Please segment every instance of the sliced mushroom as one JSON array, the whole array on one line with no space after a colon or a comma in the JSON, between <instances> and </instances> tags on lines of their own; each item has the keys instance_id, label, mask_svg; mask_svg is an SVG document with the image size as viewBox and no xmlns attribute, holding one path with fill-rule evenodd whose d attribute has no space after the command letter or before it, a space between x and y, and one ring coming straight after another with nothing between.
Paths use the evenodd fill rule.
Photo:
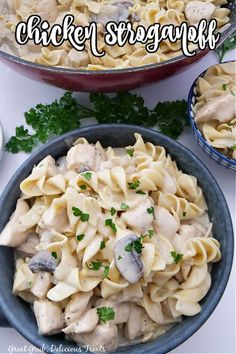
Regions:
<instances>
[{"instance_id":1,"label":"sliced mushroom","mask_svg":"<svg viewBox=\"0 0 236 354\"><path fill-rule=\"evenodd\" d=\"M138 236L134 234L130 234L116 243L114 251L115 262L116 266L125 279L130 283L137 283L142 276L143 272L143 265L141 259L140 261L140 256L135 249L135 248L130 246L134 242L139 240Z\"/></svg>"},{"instance_id":2,"label":"sliced mushroom","mask_svg":"<svg viewBox=\"0 0 236 354\"><path fill-rule=\"evenodd\" d=\"M50 272L54 272L58 263L58 262L52 255L49 251L41 251L31 258L29 265L29 269L34 273L36 273L40 271Z\"/></svg>"},{"instance_id":3,"label":"sliced mushroom","mask_svg":"<svg viewBox=\"0 0 236 354\"><path fill-rule=\"evenodd\" d=\"M213 4L209 2L197 1L190 1L186 6L185 10L185 14L189 24L194 25L198 24L202 19L210 20L216 8Z\"/></svg>"}]
</instances>

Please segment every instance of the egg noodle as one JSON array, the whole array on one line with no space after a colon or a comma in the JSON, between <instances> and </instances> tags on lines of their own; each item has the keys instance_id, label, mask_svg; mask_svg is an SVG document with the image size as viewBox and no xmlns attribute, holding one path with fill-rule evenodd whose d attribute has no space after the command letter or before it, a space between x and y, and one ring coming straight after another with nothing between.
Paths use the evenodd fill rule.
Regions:
<instances>
[{"instance_id":1,"label":"egg noodle","mask_svg":"<svg viewBox=\"0 0 236 354\"><path fill-rule=\"evenodd\" d=\"M22 194L16 205L16 210L0 235L0 245L16 247L16 269L12 293L32 304L40 334L49 335L63 332L69 340L94 347L102 346L107 351L113 350L120 345L149 341L162 334L182 321L182 316L193 316L201 311L200 301L205 297L211 285L210 265L221 260L220 244L212 235L212 225L209 219L205 199L195 177L182 173L163 147L144 142L140 134L135 134L136 143L126 148L103 148L99 142L94 145L80 137L67 154L56 161L50 155L44 158L20 185Z\"/></svg>"}]
</instances>

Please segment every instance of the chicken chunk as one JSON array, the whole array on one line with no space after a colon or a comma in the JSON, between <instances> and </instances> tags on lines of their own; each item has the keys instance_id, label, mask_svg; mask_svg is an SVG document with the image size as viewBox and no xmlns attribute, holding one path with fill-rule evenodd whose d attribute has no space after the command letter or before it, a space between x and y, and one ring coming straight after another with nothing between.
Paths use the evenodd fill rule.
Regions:
<instances>
[{"instance_id":1,"label":"chicken chunk","mask_svg":"<svg viewBox=\"0 0 236 354\"><path fill-rule=\"evenodd\" d=\"M154 323L147 314L143 308L139 307L135 304L131 303L130 307L130 311L128 321L125 327L125 335L128 340L133 340L138 337L144 334L145 332L152 331L154 326Z\"/></svg>"},{"instance_id":2,"label":"chicken chunk","mask_svg":"<svg viewBox=\"0 0 236 354\"><path fill-rule=\"evenodd\" d=\"M88 345L92 348L102 348L103 351L109 352L116 349L118 345L118 330L116 325L111 325L107 323L108 324L102 324L97 325L93 331L89 333L79 334L70 334L68 337L69 339L74 341L80 344Z\"/></svg>"},{"instance_id":3,"label":"chicken chunk","mask_svg":"<svg viewBox=\"0 0 236 354\"><path fill-rule=\"evenodd\" d=\"M94 171L98 170L102 160L103 160L102 151L94 145L78 144L70 149L67 155L67 168L71 170L76 170L80 172L84 172L85 170L89 171L90 170L94 170Z\"/></svg>"},{"instance_id":4,"label":"chicken chunk","mask_svg":"<svg viewBox=\"0 0 236 354\"><path fill-rule=\"evenodd\" d=\"M22 225L19 220L21 216L26 214L29 210L30 209L27 203L23 200L19 199L17 203L15 212L12 215L10 220L7 224L3 230L0 235L0 245L5 246L12 247L16 247L24 243L26 240L30 231L25 229Z\"/></svg>"},{"instance_id":5,"label":"chicken chunk","mask_svg":"<svg viewBox=\"0 0 236 354\"><path fill-rule=\"evenodd\" d=\"M152 223L154 219L154 216L152 211L153 206L153 202L150 198L146 198L145 200L132 210L129 210L123 213L121 217L121 221L133 230L143 234L146 232Z\"/></svg>"},{"instance_id":6,"label":"chicken chunk","mask_svg":"<svg viewBox=\"0 0 236 354\"><path fill-rule=\"evenodd\" d=\"M89 56L86 50L80 52L72 48L68 54L68 62L70 66L77 68L83 66L87 66L89 63Z\"/></svg>"},{"instance_id":7,"label":"chicken chunk","mask_svg":"<svg viewBox=\"0 0 236 354\"><path fill-rule=\"evenodd\" d=\"M83 315L79 318L79 320L71 324L62 331L65 333L78 333L82 334L83 333L87 333L93 331L98 323L99 319L96 308L92 308L87 311L85 311Z\"/></svg>"},{"instance_id":8,"label":"chicken chunk","mask_svg":"<svg viewBox=\"0 0 236 354\"><path fill-rule=\"evenodd\" d=\"M39 243L39 238L38 234L34 233L30 234L29 235L27 241L19 246L17 249L18 252L22 253L26 256L30 256L31 257L37 253L35 252L37 252L35 248Z\"/></svg>"},{"instance_id":9,"label":"chicken chunk","mask_svg":"<svg viewBox=\"0 0 236 354\"><path fill-rule=\"evenodd\" d=\"M47 272L43 272L41 271L37 273L36 273L33 284L30 290L30 292L38 298L41 299L45 298L47 293L50 288L51 284L51 274Z\"/></svg>"},{"instance_id":10,"label":"chicken chunk","mask_svg":"<svg viewBox=\"0 0 236 354\"><path fill-rule=\"evenodd\" d=\"M173 237L176 233L179 228L179 224L174 217L168 210L163 207L156 206L155 209L155 214L156 220L154 224L154 228L156 232L169 239L171 241Z\"/></svg>"},{"instance_id":11,"label":"chicken chunk","mask_svg":"<svg viewBox=\"0 0 236 354\"><path fill-rule=\"evenodd\" d=\"M78 320L87 307L90 300L93 294L92 290L91 292L80 292L76 294L72 295L71 299L65 310L65 320L67 325L68 325Z\"/></svg>"},{"instance_id":12,"label":"chicken chunk","mask_svg":"<svg viewBox=\"0 0 236 354\"><path fill-rule=\"evenodd\" d=\"M64 326L64 317L61 309L59 305L59 304L46 300L42 300L40 301L35 301L34 304L34 311L36 318L37 323L40 334L45 335L50 335L58 333L60 333Z\"/></svg>"},{"instance_id":13,"label":"chicken chunk","mask_svg":"<svg viewBox=\"0 0 236 354\"><path fill-rule=\"evenodd\" d=\"M130 303L126 302L118 303L115 301L110 300L101 298L96 301L96 306L99 307L109 307L113 308L115 315L114 319L109 321L110 324L119 324L126 323L128 320L130 312Z\"/></svg>"},{"instance_id":14,"label":"chicken chunk","mask_svg":"<svg viewBox=\"0 0 236 354\"><path fill-rule=\"evenodd\" d=\"M196 25L203 19L210 20L216 8L212 3L203 1L190 1L186 6L185 10L185 14L189 24L192 25Z\"/></svg>"},{"instance_id":15,"label":"chicken chunk","mask_svg":"<svg viewBox=\"0 0 236 354\"><path fill-rule=\"evenodd\" d=\"M58 9L57 7L58 5L56 0L36 0L34 4L34 8L36 13L40 15L43 19L49 21L47 22L51 22L55 21L58 15Z\"/></svg>"},{"instance_id":16,"label":"chicken chunk","mask_svg":"<svg viewBox=\"0 0 236 354\"><path fill-rule=\"evenodd\" d=\"M236 101L234 96L230 93L226 93L222 95L214 98L209 101L198 111L196 115L195 120L197 123L202 122L207 122L213 120L217 120L222 123L228 122L232 120L236 115Z\"/></svg>"}]
</instances>

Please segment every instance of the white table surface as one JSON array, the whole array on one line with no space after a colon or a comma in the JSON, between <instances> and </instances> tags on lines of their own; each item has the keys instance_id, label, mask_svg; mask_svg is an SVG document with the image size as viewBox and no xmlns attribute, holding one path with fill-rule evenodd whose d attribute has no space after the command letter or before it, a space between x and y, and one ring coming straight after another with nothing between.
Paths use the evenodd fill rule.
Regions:
<instances>
[{"instance_id":1,"label":"white table surface","mask_svg":"<svg viewBox=\"0 0 236 354\"><path fill-rule=\"evenodd\" d=\"M61 96L63 92L62 90L32 81L14 72L0 63L0 120L3 126L6 141L14 132L16 126L24 123L23 113L38 103L51 102L52 100ZM223 297L218 306L212 315L199 331L183 344L171 352L174 353L235 353L235 277L233 271ZM187 94L194 79L204 70L211 65L217 62L216 56L212 52L199 62L189 67L183 72L172 77L144 88L134 91L140 94L145 98L146 104L152 107L159 101L187 98ZM221 187L227 200L234 221L235 223L235 202L236 198L235 185L235 175L231 172L219 166L205 155L194 140L189 127L181 137L180 141L198 155L200 159L204 162L214 175ZM0 328L0 353L16 353L19 348L24 346L24 353L33 352L28 342L13 329ZM22 153L14 155L5 152L2 160L0 164L0 193L2 192L9 179L14 173L17 168L28 155ZM235 59L236 51L232 51L225 58L225 60ZM88 103L88 94L80 94L81 102ZM11 346L16 347L12 351Z\"/></svg>"}]
</instances>

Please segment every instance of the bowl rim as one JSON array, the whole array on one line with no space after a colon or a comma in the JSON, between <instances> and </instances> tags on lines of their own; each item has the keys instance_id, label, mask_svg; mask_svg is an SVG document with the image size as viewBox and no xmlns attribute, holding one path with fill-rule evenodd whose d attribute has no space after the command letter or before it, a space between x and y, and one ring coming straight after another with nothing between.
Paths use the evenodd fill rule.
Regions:
<instances>
[{"instance_id":1,"label":"bowl rim","mask_svg":"<svg viewBox=\"0 0 236 354\"><path fill-rule=\"evenodd\" d=\"M32 69L40 69L46 72L52 73L65 74L72 74L94 76L105 76L110 74L120 75L118 74L134 73L146 71L161 67L167 67L172 64L187 61L192 58L198 58L198 55L206 55L210 50L208 47L203 50L197 48L194 57L188 57L182 54L177 56L158 63L144 65L140 66L116 69L94 70L90 70L86 69L82 70L64 67L60 67L50 66L39 64L21 58L12 54L5 52L0 49L0 59L1 57L10 62L13 62ZM236 24L230 22L227 23L218 31L221 35L220 39L217 45L217 47L221 45L226 38L233 34L236 29ZM229 4L230 8L233 4Z\"/></svg>"},{"instance_id":2,"label":"bowl rim","mask_svg":"<svg viewBox=\"0 0 236 354\"><path fill-rule=\"evenodd\" d=\"M204 145L209 149L211 153L216 155L220 158L219 159L224 161L228 164L226 165L231 165L236 167L236 160L230 158L226 156L221 153L215 148L210 145L205 138L199 129L195 121L194 117L195 115L193 110L191 106L192 106L193 102L193 98L196 98L196 93L194 92L196 88L198 79L204 76L208 69L209 69L217 65L225 64L231 62L235 62L236 64L236 59L234 60L230 60L220 63L214 64L210 66L197 76L192 85L189 92L187 101L188 109L188 118L193 130Z\"/></svg>"},{"instance_id":3,"label":"bowl rim","mask_svg":"<svg viewBox=\"0 0 236 354\"><path fill-rule=\"evenodd\" d=\"M9 181L0 198L0 209L4 204L12 185L15 185L18 178L25 169L32 169L33 161L40 153L45 152L48 148L53 146L62 141L75 141L75 138L82 137L84 132L88 130L92 133L97 130L114 129L120 130L120 128L127 129L128 126L134 132L136 131L141 134L145 133L154 135L158 138L165 139L167 143L174 144L176 148L181 147L181 150L199 166L203 169L213 184L218 197L224 205L224 211L228 216L228 230L227 239L230 245L230 252L226 260L226 266L218 288L205 310L199 313L198 320L190 327L186 331L182 332L182 336L174 337L173 341L168 343L164 349L157 352L159 354L164 354L177 347L183 343L193 335L207 320L211 315L219 303L226 289L226 288L232 268L234 252L234 236L232 222L227 202L223 193L218 183L213 175L200 159L189 149L182 144L164 135L159 133L154 129L132 125L122 124L96 124L80 128L62 135L37 149L20 166ZM32 338L30 333L24 331L19 318L15 317L14 312L8 303L4 302L4 286L0 290L0 305L3 311L4 315L12 326L24 337L37 347L41 348L43 343L43 336L38 335ZM155 344L158 349L158 336L157 338L149 342L139 344L142 354L146 353L148 349L148 345L153 345ZM137 354L136 348L131 346L118 348L114 353L120 354L123 353L127 353L126 348L132 354ZM45 353L58 354L58 352L51 349L49 344L44 346Z\"/></svg>"}]
</instances>

